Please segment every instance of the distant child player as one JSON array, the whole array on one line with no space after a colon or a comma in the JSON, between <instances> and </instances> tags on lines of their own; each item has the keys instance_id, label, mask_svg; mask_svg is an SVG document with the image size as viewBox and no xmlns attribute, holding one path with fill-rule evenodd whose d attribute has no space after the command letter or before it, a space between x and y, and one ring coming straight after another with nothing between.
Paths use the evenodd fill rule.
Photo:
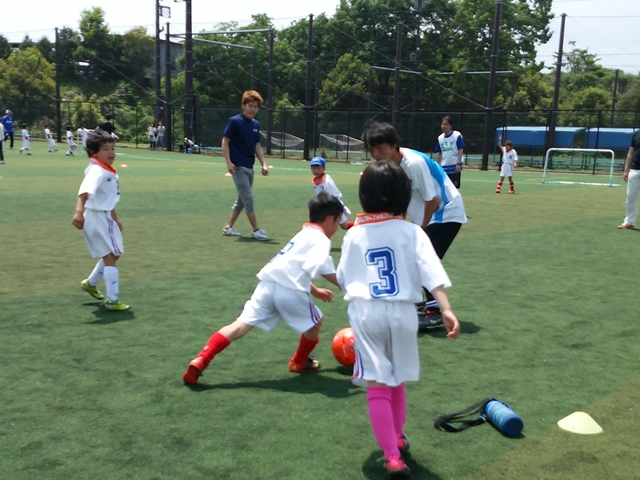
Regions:
<instances>
[{"instance_id":1,"label":"distant child player","mask_svg":"<svg viewBox=\"0 0 640 480\"><path fill-rule=\"evenodd\" d=\"M428 237L418 225L404 220L412 196L410 180L402 168L391 161L381 160L367 166L360 179L359 196L364 213L357 216L354 226L345 235L336 276L348 303L349 322L354 331L356 356L352 379L354 384L367 387L368 412L374 436L386 459L386 470L395 478L409 475L409 468L405 465L400 452L408 450L409 446L404 430L407 406L404 382L419 380L418 327L415 304L422 300L422 286L428 289L437 300L449 338L457 338L460 328L458 320L452 311L444 288L450 286L450 281Z\"/></svg>"},{"instance_id":2,"label":"distant child player","mask_svg":"<svg viewBox=\"0 0 640 480\"><path fill-rule=\"evenodd\" d=\"M120 199L118 176L113 165L115 157L114 140L107 131L96 131L89 135L87 141L87 153L90 158L89 166L85 170L85 176L79 190L76 208L72 223L75 227L82 230L90 253L93 258L100 258L88 278L81 282L81 288L97 300L104 300L103 304L107 309L120 311L130 309L129 305L119 302L119 272L115 265L120 256L124 251L122 235L122 225L116 214L115 207ZM96 287L103 276L106 284L106 298Z\"/></svg>"},{"instance_id":3,"label":"distant child player","mask_svg":"<svg viewBox=\"0 0 640 480\"><path fill-rule=\"evenodd\" d=\"M510 187L509 194L515 194L514 188L513 175L514 167L517 167L518 158L516 150L514 149L511 141L507 140L503 147L502 140L502 135L499 138L499 145L503 153L502 165L500 175L500 179L497 185L496 191L499 195L505 177L509 179Z\"/></svg>"},{"instance_id":4,"label":"distant child player","mask_svg":"<svg viewBox=\"0 0 640 480\"><path fill-rule=\"evenodd\" d=\"M57 151L56 144L50 129L50 126L47 124L44 131L45 139L46 139L48 143L48 147L47 152L49 153Z\"/></svg>"},{"instance_id":5,"label":"distant child player","mask_svg":"<svg viewBox=\"0 0 640 480\"><path fill-rule=\"evenodd\" d=\"M343 214L340 220L340 224L341 228L346 230L353 226L353 222L348 222L349 215L351 214L350 210L342 203L341 199L342 195L332 178L327 174L325 173L326 163L325 159L322 157L313 157L310 162L310 166L313 176L312 182L315 193L317 196L320 192L324 191L334 196L340 200L343 205Z\"/></svg>"},{"instance_id":6,"label":"distant child player","mask_svg":"<svg viewBox=\"0 0 640 480\"><path fill-rule=\"evenodd\" d=\"M22 148L19 149L21 155L24 150L26 153L26 155L31 155L30 151L30 137L29 133L27 129L27 124L23 122L22 127Z\"/></svg>"},{"instance_id":7,"label":"distant child player","mask_svg":"<svg viewBox=\"0 0 640 480\"><path fill-rule=\"evenodd\" d=\"M72 126L68 124L67 128L66 137L68 144L68 150L65 155L68 156L73 156L73 152L76 150L77 146L74 140L74 136L72 130Z\"/></svg>"},{"instance_id":8,"label":"distant child player","mask_svg":"<svg viewBox=\"0 0 640 480\"><path fill-rule=\"evenodd\" d=\"M199 377L215 356L225 349L232 342L242 337L255 326L269 332L283 319L290 327L301 335L298 348L289 362L289 370L295 374L320 369L319 362L309 357L319 340L318 336L324 319L322 313L312 300L310 295L324 301L331 301L334 294L331 290L314 286L312 280L321 277L337 285L334 262L330 255L331 245L330 239L338 229L343 207L339 200L325 191L309 200L309 221L257 275L259 282L250 300L246 302L242 313L234 322L223 327L210 338L208 343L196 358L191 361L183 377L185 384L196 385Z\"/></svg>"},{"instance_id":9,"label":"distant child player","mask_svg":"<svg viewBox=\"0 0 640 480\"><path fill-rule=\"evenodd\" d=\"M87 152L86 151L86 143L89 132L86 128L85 124L83 123L77 130L77 134L78 142L82 145L83 153Z\"/></svg>"}]
</instances>

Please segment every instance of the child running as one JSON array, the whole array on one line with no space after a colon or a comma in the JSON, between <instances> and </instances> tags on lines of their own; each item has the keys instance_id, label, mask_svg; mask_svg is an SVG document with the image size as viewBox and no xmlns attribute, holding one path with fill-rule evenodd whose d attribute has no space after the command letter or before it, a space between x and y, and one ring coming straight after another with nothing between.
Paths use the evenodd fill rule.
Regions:
<instances>
[{"instance_id":1,"label":"child running","mask_svg":"<svg viewBox=\"0 0 640 480\"><path fill-rule=\"evenodd\" d=\"M319 362L309 357L319 340L319 333L324 319L322 313L312 300L310 295L324 301L331 301L334 295L331 290L314 286L311 280L322 277L337 286L334 262L330 255L331 245L330 239L336 232L344 209L339 200L324 191L309 201L309 221L257 275L259 282L250 300L246 302L241 315L233 322L223 327L210 338L206 346L189 365L182 378L186 384L195 385L199 377L215 356L255 327L270 331L283 319L292 329L301 334L298 348L289 362L289 370L295 374L320 369Z\"/></svg>"},{"instance_id":2,"label":"child running","mask_svg":"<svg viewBox=\"0 0 640 480\"><path fill-rule=\"evenodd\" d=\"M357 216L354 227L345 234L337 275L338 281L349 303L348 310L349 322L354 331L356 356L352 380L355 385L367 387L367 398L369 417L376 441L384 453L387 471L394 477L410 475L409 468L405 465L400 452L408 450L409 445L403 429L406 419L406 397L404 383L419 379L419 361L417 337L418 323L415 304L422 299L421 285L427 288L437 300L449 338L457 338L460 325L449 304L444 288L450 286L450 281L428 237L419 226L404 220L411 197L411 183L403 169L390 161L381 160L369 165L364 171L359 184L359 197L364 213Z\"/></svg>"},{"instance_id":3,"label":"child running","mask_svg":"<svg viewBox=\"0 0 640 480\"><path fill-rule=\"evenodd\" d=\"M22 132L21 130L22 138L22 148L18 149L21 155L24 150L26 153L26 155L31 155L30 150L30 137L29 133L27 129L27 124L23 123L21 127L22 127Z\"/></svg>"},{"instance_id":4,"label":"child running","mask_svg":"<svg viewBox=\"0 0 640 480\"><path fill-rule=\"evenodd\" d=\"M341 200L342 195L335 183L330 175L325 173L326 163L325 158L317 156L312 158L310 162L310 166L313 176L312 180L315 196L324 191L334 196L340 200L343 206L343 214L340 220L340 227L345 230L349 229L353 224L353 222L348 222L348 219L351 212L344 204Z\"/></svg>"},{"instance_id":5,"label":"child running","mask_svg":"<svg viewBox=\"0 0 640 480\"><path fill-rule=\"evenodd\" d=\"M49 153L57 151L56 144L50 129L50 126L47 124L44 131L45 139L46 139L48 143L48 147L47 152Z\"/></svg>"},{"instance_id":6,"label":"child running","mask_svg":"<svg viewBox=\"0 0 640 480\"><path fill-rule=\"evenodd\" d=\"M68 156L73 156L73 152L76 150L77 146L74 140L74 136L71 125L67 126L66 138L68 143L68 147L69 147L65 155Z\"/></svg>"},{"instance_id":7,"label":"child running","mask_svg":"<svg viewBox=\"0 0 640 480\"><path fill-rule=\"evenodd\" d=\"M503 147L502 140L502 135L499 138L499 145L503 153L502 165L500 175L500 179L497 185L496 192L499 195L505 177L509 178L510 188L507 194L515 194L514 188L513 175L514 167L517 167L518 158L516 150L514 149L511 141L507 140Z\"/></svg>"},{"instance_id":8,"label":"child running","mask_svg":"<svg viewBox=\"0 0 640 480\"><path fill-rule=\"evenodd\" d=\"M79 190L77 202L72 224L77 228L82 230L90 253L93 258L100 258L88 278L81 282L81 288L95 298L104 301L103 306L110 310L128 310L129 306L119 301L119 272L115 265L120 256L124 251L122 233L123 226L116 214L115 207L120 199L118 176L113 165L115 157L114 139L105 131L100 130L89 134L87 141L87 153L90 158L90 163L85 170L85 176ZM97 288L97 284L104 277L106 285L106 298Z\"/></svg>"}]
</instances>

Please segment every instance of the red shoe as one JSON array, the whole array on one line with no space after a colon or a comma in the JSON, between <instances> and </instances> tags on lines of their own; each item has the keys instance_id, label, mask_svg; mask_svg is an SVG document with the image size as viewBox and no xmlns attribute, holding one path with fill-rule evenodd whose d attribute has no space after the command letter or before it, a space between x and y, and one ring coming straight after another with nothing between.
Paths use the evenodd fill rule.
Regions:
<instances>
[{"instance_id":1,"label":"red shoe","mask_svg":"<svg viewBox=\"0 0 640 480\"><path fill-rule=\"evenodd\" d=\"M634 229L634 225L633 225L626 223L623 222L622 224L618 226L618 229Z\"/></svg>"},{"instance_id":2,"label":"red shoe","mask_svg":"<svg viewBox=\"0 0 640 480\"><path fill-rule=\"evenodd\" d=\"M202 375L202 373L207 366L205 360L201 356L197 356L196 358L191 361L187 369L183 375L183 380L186 384L193 385L197 384L198 377Z\"/></svg>"},{"instance_id":3,"label":"red shoe","mask_svg":"<svg viewBox=\"0 0 640 480\"><path fill-rule=\"evenodd\" d=\"M397 437L397 445L398 449L402 452L407 452L409 449L410 445L407 438L405 434L398 434Z\"/></svg>"},{"instance_id":4,"label":"red shoe","mask_svg":"<svg viewBox=\"0 0 640 480\"><path fill-rule=\"evenodd\" d=\"M386 468L391 478L397 479L400 478L408 478L410 475L410 469L406 465L399 454L395 454L389 456L386 460Z\"/></svg>"},{"instance_id":5,"label":"red shoe","mask_svg":"<svg viewBox=\"0 0 640 480\"><path fill-rule=\"evenodd\" d=\"M499 187L497 188L495 193L498 194L499 194L501 189Z\"/></svg>"},{"instance_id":6,"label":"red shoe","mask_svg":"<svg viewBox=\"0 0 640 480\"><path fill-rule=\"evenodd\" d=\"M289 371L293 373L302 373L306 372L315 371L321 368L320 363L316 360L309 358L306 361L298 363L292 358L289 363Z\"/></svg>"}]
</instances>

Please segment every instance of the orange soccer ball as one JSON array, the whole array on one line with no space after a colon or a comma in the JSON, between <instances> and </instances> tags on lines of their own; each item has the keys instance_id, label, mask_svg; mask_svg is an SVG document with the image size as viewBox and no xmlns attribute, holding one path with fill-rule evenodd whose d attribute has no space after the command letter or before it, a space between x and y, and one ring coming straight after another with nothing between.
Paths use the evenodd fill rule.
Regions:
<instances>
[{"instance_id":1,"label":"orange soccer ball","mask_svg":"<svg viewBox=\"0 0 640 480\"><path fill-rule=\"evenodd\" d=\"M355 337L352 328L348 327L340 330L336 333L332 341L332 352L337 361L343 365L348 366L353 366L355 362Z\"/></svg>"}]
</instances>

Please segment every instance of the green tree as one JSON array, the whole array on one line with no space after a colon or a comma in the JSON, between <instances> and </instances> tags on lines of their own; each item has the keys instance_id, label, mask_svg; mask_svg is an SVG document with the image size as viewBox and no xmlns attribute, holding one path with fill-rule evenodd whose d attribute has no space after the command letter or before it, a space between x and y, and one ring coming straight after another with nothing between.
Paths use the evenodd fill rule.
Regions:
<instances>
[{"instance_id":1,"label":"green tree","mask_svg":"<svg viewBox=\"0 0 640 480\"><path fill-rule=\"evenodd\" d=\"M39 50L42 55L46 60L55 64L55 50L54 45L48 38L43 36L38 42L36 42L34 46Z\"/></svg>"},{"instance_id":2,"label":"green tree","mask_svg":"<svg viewBox=\"0 0 640 480\"><path fill-rule=\"evenodd\" d=\"M148 36L146 28L142 27L135 27L121 36L122 46L122 52L119 63L119 70L132 79L137 81L144 78L145 70L152 66L154 61L154 39Z\"/></svg>"},{"instance_id":3,"label":"green tree","mask_svg":"<svg viewBox=\"0 0 640 480\"><path fill-rule=\"evenodd\" d=\"M45 59L36 47L30 47L24 50L19 49L15 51L5 60L0 60L0 105L10 105L19 123L33 124L39 118L51 116L54 108L54 98L55 86L54 79L55 71L54 66Z\"/></svg>"},{"instance_id":4,"label":"green tree","mask_svg":"<svg viewBox=\"0 0 640 480\"><path fill-rule=\"evenodd\" d=\"M14 50L6 37L0 34L0 59L7 59L12 52Z\"/></svg>"},{"instance_id":5,"label":"green tree","mask_svg":"<svg viewBox=\"0 0 640 480\"><path fill-rule=\"evenodd\" d=\"M80 45L80 35L75 31L68 27L63 27L58 32L59 54L61 74L61 78L65 81L77 81L76 57L76 53Z\"/></svg>"},{"instance_id":6,"label":"green tree","mask_svg":"<svg viewBox=\"0 0 640 480\"><path fill-rule=\"evenodd\" d=\"M320 108L326 109L339 108L365 108L368 90L368 77L369 65L353 55L348 53L340 57L334 69L328 75L322 84L322 89L319 98Z\"/></svg>"},{"instance_id":7,"label":"green tree","mask_svg":"<svg viewBox=\"0 0 640 480\"><path fill-rule=\"evenodd\" d=\"M99 7L94 7L89 10L83 10L79 24L81 41L75 55L76 60L87 62L93 67L87 70L89 78L99 78L107 81L112 80L119 80L123 77L118 72L119 61L121 57L122 45L119 35L111 35L108 26L105 22L103 9Z\"/></svg>"}]
</instances>

